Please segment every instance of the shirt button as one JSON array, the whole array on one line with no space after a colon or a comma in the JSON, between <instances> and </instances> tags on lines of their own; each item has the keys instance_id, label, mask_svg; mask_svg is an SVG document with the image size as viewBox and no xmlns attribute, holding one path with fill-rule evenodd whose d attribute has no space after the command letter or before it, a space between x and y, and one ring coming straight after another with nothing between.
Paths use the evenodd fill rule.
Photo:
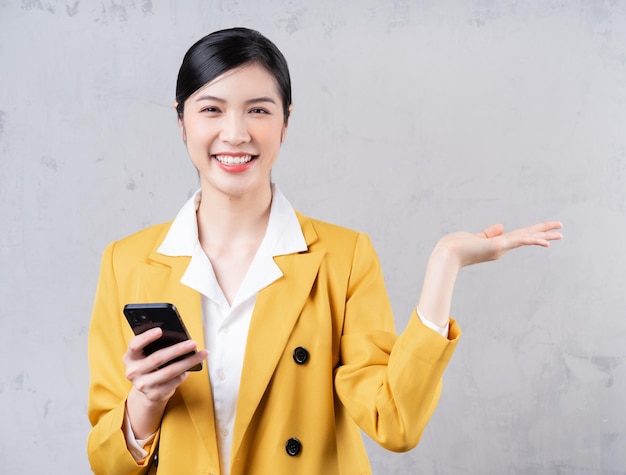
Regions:
<instances>
[{"instance_id":1,"label":"shirt button","mask_svg":"<svg viewBox=\"0 0 626 475\"><path fill-rule=\"evenodd\" d=\"M222 429L221 429L220 433L223 438L226 438L229 434L229 433L228 429L224 429L226 428Z\"/></svg>"},{"instance_id":2,"label":"shirt button","mask_svg":"<svg viewBox=\"0 0 626 475\"><path fill-rule=\"evenodd\" d=\"M227 327L223 327L221 328L220 328L219 332L224 335L229 333L229 328Z\"/></svg>"},{"instance_id":3,"label":"shirt button","mask_svg":"<svg viewBox=\"0 0 626 475\"><path fill-rule=\"evenodd\" d=\"M225 373L221 370L219 370L217 374L217 376L220 381L224 381L225 377Z\"/></svg>"},{"instance_id":4,"label":"shirt button","mask_svg":"<svg viewBox=\"0 0 626 475\"><path fill-rule=\"evenodd\" d=\"M289 456L295 456L299 455L302 449L302 445L300 441L296 438L290 438L286 443L285 447L286 451Z\"/></svg>"},{"instance_id":5,"label":"shirt button","mask_svg":"<svg viewBox=\"0 0 626 475\"><path fill-rule=\"evenodd\" d=\"M301 347L297 347L293 352L293 358L296 363L300 365L304 364L308 361L309 357L309 353L308 352L305 348Z\"/></svg>"}]
</instances>

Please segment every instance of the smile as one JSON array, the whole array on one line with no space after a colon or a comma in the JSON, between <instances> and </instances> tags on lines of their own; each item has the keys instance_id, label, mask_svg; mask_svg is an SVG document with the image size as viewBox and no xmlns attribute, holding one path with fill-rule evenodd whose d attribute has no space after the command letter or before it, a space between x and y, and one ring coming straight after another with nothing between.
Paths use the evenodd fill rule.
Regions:
<instances>
[{"instance_id":1,"label":"smile","mask_svg":"<svg viewBox=\"0 0 626 475\"><path fill-rule=\"evenodd\" d=\"M242 165L247 163L251 161L255 157L251 155L241 155L237 156L225 155L214 155L215 159L221 163L227 165Z\"/></svg>"}]
</instances>

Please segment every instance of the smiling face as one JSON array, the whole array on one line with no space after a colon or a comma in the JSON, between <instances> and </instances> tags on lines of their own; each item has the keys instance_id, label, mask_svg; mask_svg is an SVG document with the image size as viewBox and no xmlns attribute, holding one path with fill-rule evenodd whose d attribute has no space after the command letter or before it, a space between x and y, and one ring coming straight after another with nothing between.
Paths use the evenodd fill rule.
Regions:
<instances>
[{"instance_id":1,"label":"smiling face","mask_svg":"<svg viewBox=\"0 0 626 475\"><path fill-rule=\"evenodd\" d=\"M287 127L283 113L283 105L274 77L263 67L257 64L248 64L231 70L212 80L189 97L184 104L184 111L179 121L185 143L192 161L199 173L203 195L218 192L233 198L245 195L267 192L270 186L270 171L277 158Z\"/></svg>"}]
</instances>

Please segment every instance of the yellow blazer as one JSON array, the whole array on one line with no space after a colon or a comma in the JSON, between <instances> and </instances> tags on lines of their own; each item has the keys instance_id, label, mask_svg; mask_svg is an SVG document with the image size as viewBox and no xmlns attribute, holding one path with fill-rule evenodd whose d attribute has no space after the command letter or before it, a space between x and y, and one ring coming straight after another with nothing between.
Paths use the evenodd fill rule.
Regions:
<instances>
[{"instance_id":1,"label":"yellow blazer","mask_svg":"<svg viewBox=\"0 0 626 475\"><path fill-rule=\"evenodd\" d=\"M378 258L367 235L298 215L309 251L274 258L285 275L258 293L246 346L234 429L231 462L231 475L335 475L371 474L359 427L389 451L407 451L416 445L438 401L442 375L461 332L453 320L447 340L423 325L414 311L403 335L397 336ZM177 306L193 339L204 347L200 295L179 282L191 258L165 256L156 252L171 225L156 225L108 246L104 252L89 336L90 386L88 412L92 427L88 441L88 455L94 474L129 475L156 472L160 475L220 474L212 398L207 370L190 374L168 403L158 434L145 461L137 464L127 450L122 429L126 398L132 385L126 378L122 357L133 334L121 310L126 303L149 302L171 302ZM296 363L295 348L306 348L309 358L304 364ZM152 462L158 445L158 469Z\"/></svg>"}]
</instances>

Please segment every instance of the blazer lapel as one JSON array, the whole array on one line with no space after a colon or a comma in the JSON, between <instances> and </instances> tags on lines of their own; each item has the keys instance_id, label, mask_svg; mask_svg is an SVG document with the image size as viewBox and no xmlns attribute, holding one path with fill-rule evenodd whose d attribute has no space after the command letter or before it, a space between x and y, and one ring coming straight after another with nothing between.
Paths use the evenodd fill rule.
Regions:
<instances>
[{"instance_id":1,"label":"blazer lapel","mask_svg":"<svg viewBox=\"0 0 626 475\"><path fill-rule=\"evenodd\" d=\"M200 297L198 292L183 284L180 281L190 261L190 257L172 257L163 255L156 252L157 246L150 255L149 263L144 268L142 278L146 284L142 286L145 294L146 302L168 302L175 305L192 339L197 342L199 348L205 348ZM213 404L208 375L205 361L203 371L196 373L191 373L187 379L177 390L201 439L204 443L212 460L218 460L217 438L215 429ZM175 432L177 428L171 426L170 431Z\"/></svg>"},{"instance_id":2,"label":"blazer lapel","mask_svg":"<svg viewBox=\"0 0 626 475\"><path fill-rule=\"evenodd\" d=\"M275 261L283 273L282 277L258 293L249 329L238 399L233 437L232 458L236 456L246 431L258 406L287 343L288 339L314 284L325 252L321 251L275 256ZM317 237L310 221L305 217L298 215L308 247Z\"/></svg>"}]
</instances>

